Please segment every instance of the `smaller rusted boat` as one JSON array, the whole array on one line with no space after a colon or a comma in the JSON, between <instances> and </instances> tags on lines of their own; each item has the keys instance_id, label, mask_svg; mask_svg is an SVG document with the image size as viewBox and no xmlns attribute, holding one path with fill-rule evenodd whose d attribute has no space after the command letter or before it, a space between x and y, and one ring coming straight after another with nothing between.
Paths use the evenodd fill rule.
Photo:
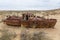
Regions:
<instances>
[{"instance_id":1,"label":"smaller rusted boat","mask_svg":"<svg viewBox=\"0 0 60 40\"><path fill-rule=\"evenodd\" d=\"M21 18L17 16L9 16L9 18L8 16L6 20L4 20L4 22L5 24L15 26L21 26Z\"/></svg>"}]
</instances>

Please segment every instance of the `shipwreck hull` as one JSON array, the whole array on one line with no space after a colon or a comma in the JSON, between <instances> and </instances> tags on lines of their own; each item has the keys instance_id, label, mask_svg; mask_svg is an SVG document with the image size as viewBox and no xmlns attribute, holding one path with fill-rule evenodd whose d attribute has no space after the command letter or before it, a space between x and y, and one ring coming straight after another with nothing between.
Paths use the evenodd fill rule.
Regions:
<instances>
[{"instance_id":1,"label":"shipwreck hull","mask_svg":"<svg viewBox=\"0 0 60 40\"><path fill-rule=\"evenodd\" d=\"M55 19L38 19L40 20L36 19L32 18L33 19L30 19L26 21L20 21L23 23L21 23L24 27L31 28L35 28L33 27L38 28L54 28L54 27L57 22L57 20Z\"/></svg>"},{"instance_id":2,"label":"shipwreck hull","mask_svg":"<svg viewBox=\"0 0 60 40\"><path fill-rule=\"evenodd\" d=\"M10 25L13 26L21 26L21 28L23 24L23 27L30 28L54 28L55 24L56 26L57 20L58 19L46 19L42 17L39 16L35 17L35 15L31 14L22 14L22 17L14 16L9 16L6 20L5 18L4 23L10 26Z\"/></svg>"}]
</instances>

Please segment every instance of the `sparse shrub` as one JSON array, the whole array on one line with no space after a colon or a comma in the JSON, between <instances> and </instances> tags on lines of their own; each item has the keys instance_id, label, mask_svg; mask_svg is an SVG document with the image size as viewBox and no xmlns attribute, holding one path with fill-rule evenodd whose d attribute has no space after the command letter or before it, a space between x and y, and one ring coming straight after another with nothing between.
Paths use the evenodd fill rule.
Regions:
<instances>
[{"instance_id":1,"label":"sparse shrub","mask_svg":"<svg viewBox=\"0 0 60 40\"><path fill-rule=\"evenodd\" d=\"M34 32L33 38L31 39L36 40L53 40L47 36L45 32Z\"/></svg>"},{"instance_id":2,"label":"sparse shrub","mask_svg":"<svg viewBox=\"0 0 60 40\"><path fill-rule=\"evenodd\" d=\"M31 33L27 32L22 32L21 35L21 40L53 40L51 38L47 36L45 32L35 32Z\"/></svg>"},{"instance_id":3,"label":"sparse shrub","mask_svg":"<svg viewBox=\"0 0 60 40\"><path fill-rule=\"evenodd\" d=\"M21 40L27 40L28 35L26 34L28 33L24 27L22 31L21 29L21 35L20 33L21 37Z\"/></svg>"},{"instance_id":4,"label":"sparse shrub","mask_svg":"<svg viewBox=\"0 0 60 40\"><path fill-rule=\"evenodd\" d=\"M2 32L2 37L1 35L0 40L11 40L11 39L16 37L16 34L11 32L8 32L10 31L3 29L5 30L0 30L1 34Z\"/></svg>"}]
</instances>

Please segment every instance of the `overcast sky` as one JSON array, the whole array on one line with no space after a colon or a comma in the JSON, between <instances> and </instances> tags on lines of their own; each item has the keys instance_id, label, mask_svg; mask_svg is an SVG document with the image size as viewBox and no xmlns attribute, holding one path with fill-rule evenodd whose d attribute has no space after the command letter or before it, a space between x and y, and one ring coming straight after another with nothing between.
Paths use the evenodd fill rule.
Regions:
<instances>
[{"instance_id":1,"label":"overcast sky","mask_svg":"<svg viewBox=\"0 0 60 40\"><path fill-rule=\"evenodd\" d=\"M0 0L0 10L47 10L51 9L60 8L60 0Z\"/></svg>"}]
</instances>

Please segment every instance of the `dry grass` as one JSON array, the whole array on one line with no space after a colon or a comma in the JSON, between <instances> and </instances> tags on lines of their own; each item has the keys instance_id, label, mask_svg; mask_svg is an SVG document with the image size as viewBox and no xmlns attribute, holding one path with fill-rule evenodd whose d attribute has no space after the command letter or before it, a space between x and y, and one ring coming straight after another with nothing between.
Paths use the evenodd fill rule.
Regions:
<instances>
[{"instance_id":1,"label":"dry grass","mask_svg":"<svg viewBox=\"0 0 60 40\"><path fill-rule=\"evenodd\" d=\"M53 40L48 36L47 36L45 32L41 31L35 32L37 31L30 32L30 31L26 29L25 31L24 28L20 35L21 36L21 40Z\"/></svg>"},{"instance_id":2,"label":"dry grass","mask_svg":"<svg viewBox=\"0 0 60 40\"><path fill-rule=\"evenodd\" d=\"M11 40L11 39L16 37L16 34L8 31L9 30L4 29L2 30L0 30L0 31L2 34L0 38L0 40Z\"/></svg>"}]
</instances>

